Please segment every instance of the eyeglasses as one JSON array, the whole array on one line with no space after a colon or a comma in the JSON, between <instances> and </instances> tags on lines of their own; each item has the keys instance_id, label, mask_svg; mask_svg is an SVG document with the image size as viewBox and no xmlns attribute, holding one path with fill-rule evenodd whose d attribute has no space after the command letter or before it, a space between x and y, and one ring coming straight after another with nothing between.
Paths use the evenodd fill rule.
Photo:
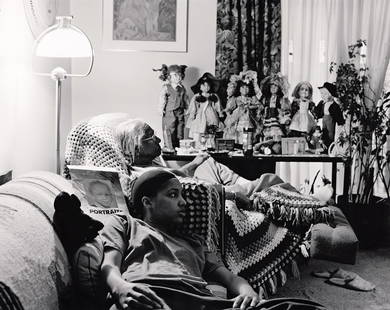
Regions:
<instances>
[{"instance_id":1,"label":"eyeglasses","mask_svg":"<svg viewBox=\"0 0 390 310\"><path fill-rule=\"evenodd\" d=\"M145 141L156 140L157 138L155 134L154 134L150 137L142 139L142 141Z\"/></svg>"}]
</instances>

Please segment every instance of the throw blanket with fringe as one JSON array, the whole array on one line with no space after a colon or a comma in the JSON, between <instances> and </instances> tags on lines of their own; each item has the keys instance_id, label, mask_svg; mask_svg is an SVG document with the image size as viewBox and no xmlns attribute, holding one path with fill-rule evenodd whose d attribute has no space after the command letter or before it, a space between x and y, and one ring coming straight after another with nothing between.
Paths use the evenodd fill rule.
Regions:
<instances>
[{"instance_id":1,"label":"throw blanket with fringe","mask_svg":"<svg viewBox=\"0 0 390 310\"><path fill-rule=\"evenodd\" d=\"M225 228L226 229L225 252L225 259L227 267L234 273L243 277L259 292L260 296L266 297L270 294L276 293L277 287L284 285L287 279L287 274L291 274L295 277L299 277L299 271L295 259L296 255L300 252L300 246L302 242L302 237L290 231L286 228L277 226L267 219L263 213L256 211L242 211L238 210L234 203L228 202L226 204Z\"/></svg>"}]
</instances>

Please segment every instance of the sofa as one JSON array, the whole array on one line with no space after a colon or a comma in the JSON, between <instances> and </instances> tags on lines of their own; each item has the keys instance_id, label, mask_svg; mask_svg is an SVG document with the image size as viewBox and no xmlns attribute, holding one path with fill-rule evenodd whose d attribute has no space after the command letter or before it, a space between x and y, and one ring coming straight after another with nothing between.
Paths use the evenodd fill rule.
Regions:
<instances>
[{"instance_id":1,"label":"sofa","mask_svg":"<svg viewBox=\"0 0 390 310\"><path fill-rule=\"evenodd\" d=\"M75 307L74 300L74 282L72 278L70 263L63 247L53 227L53 216L54 212L53 203L56 196L60 191L74 192L71 183L63 177L50 172L42 171L35 171L16 178L0 187L0 288L2 292L0 300L5 297L4 292L7 292L7 302L15 303L13 309L71 309ZM325 224L317 224L313 226L311 235L312 245L311 251L315 257L353 263L356 256L357 240L341 211L335 208L337 216L333 227Z\"/></svg>"}]
</instances>

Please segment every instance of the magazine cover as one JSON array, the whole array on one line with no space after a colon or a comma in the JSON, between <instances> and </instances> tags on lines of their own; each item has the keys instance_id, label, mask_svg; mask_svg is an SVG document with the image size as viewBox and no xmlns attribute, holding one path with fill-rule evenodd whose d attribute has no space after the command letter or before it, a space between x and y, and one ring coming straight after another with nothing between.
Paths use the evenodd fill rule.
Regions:
<instances>
[{"instance_id":1,"label":"magazine cover","mask_svg":"<svg viewBox=\"0 0 390 310\"><path fill-rule=\"evenodd\" d=\"M127 211L127 207L121 185L119 179L119 175L115 168L95 167L76 165L68 165L73 185L83 196L84 202L81 198L82 205L84 204L101 209L119 209L126 212Z\"/></svg>"}]
</instances>

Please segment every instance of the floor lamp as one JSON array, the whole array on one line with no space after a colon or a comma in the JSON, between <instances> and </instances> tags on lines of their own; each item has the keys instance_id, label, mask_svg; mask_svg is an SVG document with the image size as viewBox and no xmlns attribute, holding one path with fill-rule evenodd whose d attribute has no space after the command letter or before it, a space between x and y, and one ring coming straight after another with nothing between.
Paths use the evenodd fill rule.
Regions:
<instances>
[{"instance_id":1,"label":"floor lamp","mask_svg":"<svg viewBox=\"0 0 390 310\"><path fill-rule=\"evenodd\" d=\"M56 170L57 174L60 174L60 132L61 110L61 94L62 82L68 77L85 77L90 74L93 66L94 58L94 52L91 42L83 31L71 24L73 16L57 16L55 24L47 29L36 39L34 47L33 55L38 57L61 58L89 58L89 65L88 70L84 73L79 74L69 73L63 68L59 66L54 68L51 72L36 72L37 75L49 76L56 82L56 93L55 97L56 111L56 134L55 138L56 152Z\"/></svg>"}]
</instances>

